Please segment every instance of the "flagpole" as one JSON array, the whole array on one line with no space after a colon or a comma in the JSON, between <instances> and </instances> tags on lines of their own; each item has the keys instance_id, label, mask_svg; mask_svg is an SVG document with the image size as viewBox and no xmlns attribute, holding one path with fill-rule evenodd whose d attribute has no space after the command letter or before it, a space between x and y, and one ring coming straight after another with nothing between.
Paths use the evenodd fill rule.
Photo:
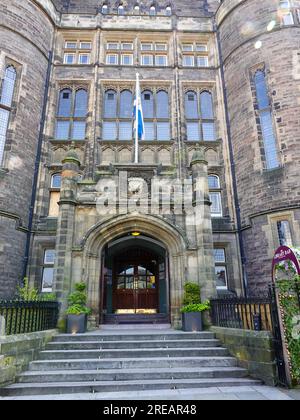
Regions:
<instances>
[{"instance_id":1,"label":"flagpole","mask_svg":"<svg viewBox=\"0 0 300 420\"><path fill-rule=\"evenodd\" d=\"M140 95L139 88L139 73L137 73L136 76L136 121L135 140L135 164L138 164L139 162L139 140L138 135L139 135L138 131L139 123L138 118L139 114L138 109L139 111L139 99Z\"/></svg>"}]
</instances>

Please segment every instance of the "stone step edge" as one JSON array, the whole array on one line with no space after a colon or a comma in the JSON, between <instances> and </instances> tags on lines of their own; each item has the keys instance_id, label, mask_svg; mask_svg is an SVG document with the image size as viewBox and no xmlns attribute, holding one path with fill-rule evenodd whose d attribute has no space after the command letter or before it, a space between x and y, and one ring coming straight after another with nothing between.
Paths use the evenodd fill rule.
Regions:
<instances>
[{"instance_id":1,"label":"stone step edge","mask_svg":"<svg viewBox=\"0 0 300 420\"><path fill-rule=\"evenodd\" d=\"M186 385L192 383L193 385L200 384L214 384L215 386L219 383L229 383L249 384L253 384L262 383L261 381L249 378L210 378L206 379L205 378L201 379L176 379L172 380L168 379L158 380L143 380L142 385L140 381L135 380L129 381L95 381L73 382L39 383L17 383L2 389L7 390L33 388L35 387L40 388L54 388L61 387L59 388L76 387L81 387L110 386L123 386L138 385L142 387L145 385L165 385L172 384L170 385L182 384Z\"/></svg>"}]
</instances>

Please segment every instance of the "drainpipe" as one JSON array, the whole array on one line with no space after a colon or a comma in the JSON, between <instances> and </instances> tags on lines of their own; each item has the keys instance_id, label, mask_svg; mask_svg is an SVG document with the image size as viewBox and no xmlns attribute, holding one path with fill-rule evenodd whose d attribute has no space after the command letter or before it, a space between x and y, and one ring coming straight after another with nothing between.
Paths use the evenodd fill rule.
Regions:
<instances>
[{"instance_id":1,"label":"drainpipe","mask_svg":"<svg viewBox=\"0 0 300 420\"><path fill-rule=\"evenodd\" d=\"M224 71L224 64L222 54L222 50L219 30L216 21L214 21L214 30L216 34L218 47L218 51L220 66L220 71L221 77L222 87L224 98L226 125L227 134L229 149L230 162L233 185L233 195L236 213L238 236L239 245L242 265L242 271L243 285L245 297L247 297L248 293L248 284L246 268L246 263L247 261L245 251L244 242L242 234L242 229L241 214L237 183L237 179L235 165L230 121L228 105L228 99Z\"/></svg>"},{"instance_id":2,"label":"drainpipe","mask_svg":"<svg viewBox=\"0 0 300 420\"><path fill-rule=\"evenodd\" d=\"M50 50L49 54L48 65L45 86L42 112L41 119L36 156L33 182L31 200L29 210L29 219L28 228L24 258L23 270L22 277L22 281L26 277L27 273L29 259L30 247L31 242L34 213L35 204L37 191L37 187L39 174L39 168L42 150L44 128L45 126L46 113L48 97L52 64L53 53Z\"/></svg>"}]
</instances>

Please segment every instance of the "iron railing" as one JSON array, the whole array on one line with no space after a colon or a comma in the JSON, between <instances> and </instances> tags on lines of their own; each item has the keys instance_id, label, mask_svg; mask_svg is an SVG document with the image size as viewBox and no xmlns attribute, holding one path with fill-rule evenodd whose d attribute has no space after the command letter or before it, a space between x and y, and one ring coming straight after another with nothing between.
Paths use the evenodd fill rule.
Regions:
<instances>
[{"instance_id":1,"label":"iron railing","mask_svg":"<svg viewBox=\"0 0 300 420\"><path fill-rule=\"evenodd\" d=\"M0 301L0 314L5 320L5 329L6 335L10 335L28 333L48 330L49 329L55 329L57 326L59 310L59 302L37 301L33 302L15 301Z\"/></svg>"},{"instance_id":2,"label":"iron railing","mask_svg":"<svg viewBox=\"0 0 300 420\"><path fill-rule=\"evenodd\" d=\"M221 327L252 330L269 331L273 332L272 305L271 297L269 295L264 297L250 297L244 298L228 297L224 297L211 300L211 317L213 325Z\"/></svg>"}]
</instances>

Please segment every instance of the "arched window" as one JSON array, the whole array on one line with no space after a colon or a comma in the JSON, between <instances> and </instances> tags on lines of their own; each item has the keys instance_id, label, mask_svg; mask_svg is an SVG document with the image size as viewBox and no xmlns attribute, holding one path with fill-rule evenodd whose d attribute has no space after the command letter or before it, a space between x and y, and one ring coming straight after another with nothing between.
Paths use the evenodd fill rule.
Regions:
<instances>
[{"instance_id":1,"label":"arched window","mask_svg":"<svg viewBox=\"0 0 300 420\"><path fill-rule=\"evenodd\" d=\"M59 101L55 137L59 140L84 140L86 132L86 122L88 107L88 92L84 89L73 90L71 89L63 89L59 95Z\"/></svg>"},{"instance_id":2,"label":"arched window","mask_svg":"<svg viewBox=\"0 0 300 420\"><path fill-rule=\"evenodd\" d=\"M223 214L222 207L221 191L220 180L218 176L216 175L209 175L208 177L209 193L211 204L212 202L211 209L211 216L217 218L222 217Z\"/></svg>"},{"instance_id":3,"label":"arched window","mask_svg":"<svg viewBox=\"0 0 300 420\"><path fill-rule=\"evenodd\" d=\"M123 118L132 118L133 108L133 99L132 94L130 91L126 90L124 91L122 91L120 97L120 117Z\"/></svg>"},{"instance_id":4,"label":"arched window","mask_svg":"<svg viewBox=\"0 0 300 420\"><path fill-rule=\"evenodd\" d=\"M118 10L118 14L120 15L124 15L125 14L125 10L123 5L119 5Z\"/></svg>"},{"instance_id":5,"label":"arched window","mask_svg":"<svg viewBox=\"0 0 300 420\"><path fill-rule=\"evenodd\" d=\"M8 107L11 107L13 99L16 80L17 74L16 69L12 66L8 66L6 69L1 92L1 105L4 105Z\"/></svg>"},{"instance_id":6,"label":"arched window","mask_svg":"<svg viewBox=\"0 0 300 420\"><path fill-rule=\"evenodd\" d=\"M139 4L136 4L134 8L134 12L135 14L139 14L140 12L140 8Z\"/></svg>"},{"instance_id":7,"label":"arched window","mask_svg":"<svg viewBox=\"0 0 300 420\"><path fill-rule=\"evenodd\" d=\"M105 96L103 130L102 136L103 140L132 140L133 136L132 120L133 108L133 97L132 93L128 90L124 90L118 95L117 91L110 90L105 93Z\"/></svg>"},{"instance_id":8,"label":"arched window","mask_svg":"<svg viewBox=\"0 0 300 420\"><path fill-rule=\"evenodd\" d=\"M214 118L213 105L212 97L211 93L205 91L201 93L200 97L201 111L201 115L203 119L212 119Z\"/></svg>"},{"instance_id":9,"label":"arched window","mask_svg":"<svg viewBox=\"0 0 300 420\"><path fill-rule=\"evenodd\" d=\"M71 115L72 101L72 90L70 89L65 89L60 92L59 104L58 113L59 118L60 117L70 117Z\"/></svg>"},{"instance_id":10,"label":"arched window","mask_svg":"<svg viewBox=\"0 0 300 420\"><path fill-rule=\"evenodd\" d=\"M4 150L6 141L7 131L9 124L9 120L12 109L12 105L15 89L17 74L16 68L10 65L6 69L4 78L0 94L0 167L3 160L4 154Z\"/></svg>"},{"instance_id":11,"label":"arched window","mask_svg":"<svg viewBox=\"0 0 300 420\"><path fill-rule=\"evenodd\" d=\"M260 127L263 139L264 145L264 149L267 169L273 169L279 166L279 163L273 122L271 104L268 93L265 74L261 69L255 73L254 80L256 91L256 98L258 106L258 111L260 123Z\"/></svg>"},{"instance_id":12,"label":"arched window","mask_svg":"<svg viewBox=\"0 0 300 420\"><path fill-rule=\"evenodd\" d=\"M197 93L192 91L188 91L185 96L185 111L186 115L187 135L187 141L216 141L215 124L212 95L209 91L203 91L200 95Z\"/></svg>"},{"instance_id":13,"label":"arched window","mask_svg":"<svg viewBox=\"0 0 300 420\"><path fill-rule=\"evenodd\" d=\"M197 119L199 118L198 103L197 99L197 95L195 92L189 91L191 92L187 92L185 96L185 102L186 118L191 119Z\"/></svg>"},{"instance_id":14,"label":"arched window","mask_svg":"<svg viewBox=\"0 0 300 420\"><path fill-rule=\"evenodd\" d=\"M144 116L144 118L149 119L154 118L154 102L153 93L150 91L144 91L142 94L142 104Z\"/></svg>"},{"instance_id":15,"label":"arched window","mask_svg":"<svg viewBox=\"0 0 300 420\"><path fill-rule=\"evenodd\" d=\"M60 173L55 173L57 174L53 174L51 178L51 188L55 189L59 189L61 188L61 184L62 178Z\"/></svg>"},{"instance_id":16,"label":"arched window","mask_svg":"<svg viewBox=\"0 0 300 420\"><path fill-rule=\"evenodd\" d=\"M160 119L164 119L164 118L168 119L169 117L169 96L167 92L163 91L159 91L157 94L157 118Z\"/></svg>"},{"instance_id":17,"label":"arched window","mask_svg":"<svg viewBox=\"0 0 300 420\"><path fill-rule=\"evenodd\" d=\"M150 8L150 16L156 16L157 13L156 8L153 4Z\"/></svg>"},{"instance_id":18,"label":"arched window","mask_svg":"<svg viewBox=\"0 0 300 420\"><path fill-rule=\"evenodd\" d=\"M103 4L102 9L102 14L106 15L107 13L108 15L108 5L107 4Z\"/></svg>"},{"instance_id":19,"label":"arched window","mask_svg":"<svg viewBox=\"0 0 300 420\"><path fill-rule=\"evenodd\" d=\"M49 217L57 218L59 215L59 205L61 184L62 178L60 173L56 173L51 176L50 193L50 198L48 216Z\"/></svg>"},{"instance_id":20,"label":"arched window","mask_svg":"<svg viewBox=\"0 0 300 420\"><path fill-rule=\"evenodd\" d=\"M165 11L167 16L171 16L172 14L172 10L171 6L167 6Z\"/></svg>"}]
</instances>

